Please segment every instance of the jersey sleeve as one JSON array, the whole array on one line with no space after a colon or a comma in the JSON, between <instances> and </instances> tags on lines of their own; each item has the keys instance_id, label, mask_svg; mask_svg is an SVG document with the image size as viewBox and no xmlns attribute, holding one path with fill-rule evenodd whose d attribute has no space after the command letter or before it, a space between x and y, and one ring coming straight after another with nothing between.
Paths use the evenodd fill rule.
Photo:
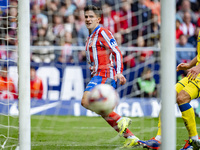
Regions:
<instances>
[{"instance_id":1,"label":"jersey sleeve","mask_svg":"<svg viewBox=\"0 0 200 150\"><path fill-rule=\"evenodd\" d=\"M100 32L101 36L101 40L100 40L102 44L107 48L105 49L109 49L114 56L115 57L116 65L116 72L118 73L122 73L123 71L123 58L120 50L119 49L115 39L111 32L107 30L103 30Z\"/></svg>"}]
</instances>

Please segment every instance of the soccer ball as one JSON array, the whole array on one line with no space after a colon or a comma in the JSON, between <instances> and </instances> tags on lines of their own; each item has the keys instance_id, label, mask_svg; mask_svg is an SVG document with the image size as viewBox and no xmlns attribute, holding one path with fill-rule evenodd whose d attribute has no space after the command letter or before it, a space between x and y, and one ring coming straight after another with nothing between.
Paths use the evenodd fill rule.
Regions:
<instances>
[{"instance_id":1,"label":"soccer ball","mask_svg":"<svg viewBox=\"0 0 200 150\"><path fill-rule=\"evenodd\" d=\"M108 84L99 84L93 89L91 91L88 97L89 109L103 116L107 116L110 112L112 112L116 105L118 104L119 100L119 96L115 89L110 85Z\"/></svg>"}]
</instances>

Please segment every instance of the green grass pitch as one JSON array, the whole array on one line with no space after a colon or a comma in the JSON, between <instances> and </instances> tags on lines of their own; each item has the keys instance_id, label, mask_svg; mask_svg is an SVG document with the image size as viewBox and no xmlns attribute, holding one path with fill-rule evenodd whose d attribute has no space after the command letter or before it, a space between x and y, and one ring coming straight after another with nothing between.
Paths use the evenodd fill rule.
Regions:
<instances>
[{"instance_id":1,"label":"green grass pitch","mask_svg":"<svg viewBox=\"0 0 200 150\"><path fill-rule=\"evenodd\" d=\"M109 126L101 117L87 117L83 116L79 117L69 116L39 116L36 115L31 117L31 149L34 150L116 150L120 148L123 144L124 138L118 136L116 131ZM147 140L151 138L156 135L158 118L151 118L145 117L139 118L135 117L137 118L132 118L132 123L129 128L136 136L143 140ZM176 148L179 150L185 143L184 139L187 139L188 135L182 120L182 118L177 118L177 144ZM10 128L9 131L9 136L17 138L18 136L18 129ZM18 118L9 118L10 125L16 126L18 123ZM7 128L1 125L0 126L0 134L7 135ZM8 121L7 117L0 116L0 123L5 125ZM16 139L11 139L7 142L6 146L18 143ZM200 133L200 118L196 118L198 132ZM1 146L6 139L0 135L0 141ZM144 148L137 148L138 150ZM6 149L11 149L10 147Z\"/></svg>"}]
</instances>

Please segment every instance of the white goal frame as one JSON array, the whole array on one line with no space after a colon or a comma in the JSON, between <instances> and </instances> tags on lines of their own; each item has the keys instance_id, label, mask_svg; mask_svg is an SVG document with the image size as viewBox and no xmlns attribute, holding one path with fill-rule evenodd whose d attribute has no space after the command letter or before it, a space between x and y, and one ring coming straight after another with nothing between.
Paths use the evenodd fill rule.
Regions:
<instances>
[{"instance_id":1,"label":"white goal frame","mask_svg":"<svg viewBox=\"0 0 200 150\"><path fill-rule=\"evenodd\" d=\"M175 106L175 89L174 89L176 78L176 73L175 69L176 65L176 61L175 38L175 8L176 4L175 0L161 0L161 86L162 84L161 91L161 122L162 136L162 140L161 149L164 150L176 150L176 129Z\"/></svg>"},{"instance_id":2,"label":"white goal frame","mask_svg":"<svg viewBox=\"0 0 200 150\"><path fill-rule=\"evenodd\" d=\"M31 128L30 119L30 1L28 0L19 0L18 3L18 69L19 77L18 75L19 87L19 149L22 150L30 150L31 148L31 133L30 126Z\"/></svg>"}]
</instances>

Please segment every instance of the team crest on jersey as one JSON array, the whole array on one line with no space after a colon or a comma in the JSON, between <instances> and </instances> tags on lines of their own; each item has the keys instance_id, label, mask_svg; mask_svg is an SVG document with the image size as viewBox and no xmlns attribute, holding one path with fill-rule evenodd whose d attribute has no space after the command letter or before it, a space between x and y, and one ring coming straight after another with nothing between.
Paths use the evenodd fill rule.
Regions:
<instances>
[{"instance_id":1,"label":"team crest on jersey","mask_svg":"<svg viewBox=\"0 0 200 150\"><path fill-rule=\"evenodd\" d=\"M117 45L117 41L116 43L115 39L111 39L110 42L111 46L116 47Z\"/></svg>"}]
</instances>

